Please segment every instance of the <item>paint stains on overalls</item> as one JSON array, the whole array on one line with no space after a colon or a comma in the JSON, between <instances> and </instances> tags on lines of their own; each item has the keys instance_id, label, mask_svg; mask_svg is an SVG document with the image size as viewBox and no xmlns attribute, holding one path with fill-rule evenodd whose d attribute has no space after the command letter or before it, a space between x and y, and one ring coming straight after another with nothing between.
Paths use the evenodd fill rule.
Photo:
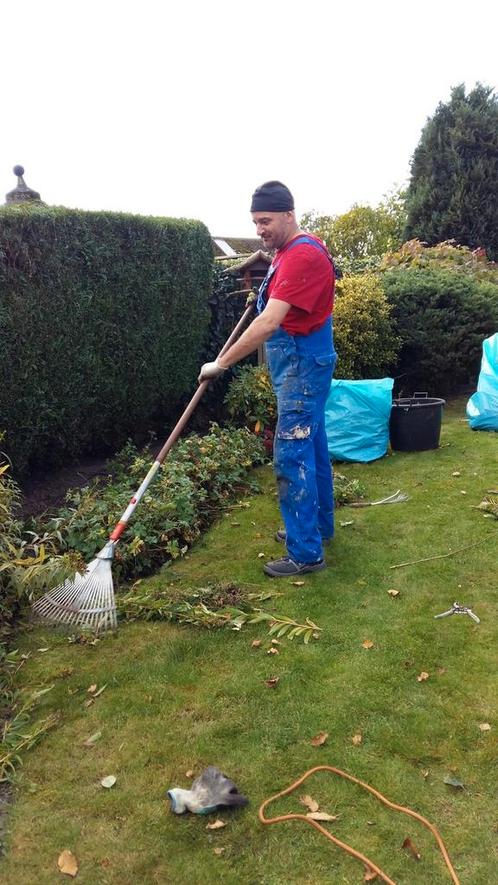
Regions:
<instances>
[{"instance_id":1,"label":"paint stains on overalls","mask_svg":"<svg viewBox=\"0 0 498 885\"><path fill-rule=\"evenodd\" d=\"M267 361L278 403L278 416L274 447L274 467L277 479L280 507L286 530L288 555L299 563L311 563L323 558L322 539L332 537L334 529L333 479L325 429L324 410L330 387L336 360L333 342L332 317L318 329L308 335L291 335L280 327L266 342ZM266 305L268 285L276 269L272 263L259 291L257 309L260 314ZM293 243L310 242L315 246L315 241L305 237L299 237Z\"/></svg>"}]
</instances>

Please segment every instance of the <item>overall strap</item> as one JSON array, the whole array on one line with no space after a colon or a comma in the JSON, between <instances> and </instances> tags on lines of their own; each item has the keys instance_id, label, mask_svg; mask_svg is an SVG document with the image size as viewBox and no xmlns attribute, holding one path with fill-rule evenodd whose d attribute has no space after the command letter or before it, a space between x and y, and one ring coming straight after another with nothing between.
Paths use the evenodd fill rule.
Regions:
<instances>
[{"instance_id":1,"label":"overall strap","mask_svg":"<svg viewBox=\"0 0 498 885\"><path fill-rule=\"evenodd\" d=\"M324 254L325 254L333 266L333 260L327 248L321 243L308 235L304 234L291 241L286 251L289 251L296 246L305 243L310 245L320 250Z\"/></svg>"}]
</instances>

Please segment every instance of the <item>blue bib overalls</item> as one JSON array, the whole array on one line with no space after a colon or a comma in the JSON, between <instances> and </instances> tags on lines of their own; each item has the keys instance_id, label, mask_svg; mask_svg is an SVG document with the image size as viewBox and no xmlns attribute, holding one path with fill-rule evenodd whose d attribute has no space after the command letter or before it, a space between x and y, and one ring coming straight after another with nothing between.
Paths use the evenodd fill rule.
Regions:
<instances>
[{"instance_id":1,"label":"blue bib overalls","mask_svg":"<svg viewBox=\"0 0 498 885\"><path fill-rule=\"evenodd\" d=\"M319 329L307 335L291 335L280 327L266 342L267 361L278 404L278 417L274 446L274 467L278 484L279 502L287 535L287 548L290 558L299 563L313 563L323 558L322 539L332 537L334 529L333 479L325 429L324 410L337 357L333 345L332 316ZM266 305L267 288L276 268L272 263L259 291L257 309L260 314ZM303 236L292 241L290 248L303 242L322 248L314 239Z\"/></svg>"}]
</instances>

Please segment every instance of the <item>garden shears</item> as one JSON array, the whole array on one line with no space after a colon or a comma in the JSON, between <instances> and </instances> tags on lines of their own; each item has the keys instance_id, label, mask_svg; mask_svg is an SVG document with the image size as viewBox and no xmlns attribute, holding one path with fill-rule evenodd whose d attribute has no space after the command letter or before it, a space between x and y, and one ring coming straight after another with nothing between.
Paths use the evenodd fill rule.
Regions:
<instances>
[{"instance_id":1,"label":"garden shears","mask_svg":"<svg viewBox=\"0 0 498 885\"><path fill-rule=\"evenodd\" d=\"M443 618L455 614L462 614L467 615L477 623L480 623L480 619L468 606L461 605L455 601L450 609L442 613L438 614L433 617L436 619Z\"/></svg>"}]
</instances>

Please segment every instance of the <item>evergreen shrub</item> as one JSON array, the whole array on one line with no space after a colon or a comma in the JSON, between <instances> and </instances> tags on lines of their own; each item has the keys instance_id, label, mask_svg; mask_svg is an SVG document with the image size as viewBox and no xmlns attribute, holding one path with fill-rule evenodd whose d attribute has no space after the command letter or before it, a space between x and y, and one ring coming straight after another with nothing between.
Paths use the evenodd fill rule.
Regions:
<instances>
[{"instance_id":1,"label":"evergreen shrub","mask_svg":"<svg viewBox=\"0 0 498 885\"><path fill-rule=\"evenodd\" d=\"M209 320L209 301L212 265L212 243L207 229L201 222L23 205L0 208L0 424L8 431L6 444L17 475L24 475L31 467L66 461L86 452L120 445L132 434L176 417L181 399L195 385Z\"/></svg>"},{"instance_id":2,"label":"evergreen shrub","mask_svg":"<svg viewBox=\"0 0 498 885\"><path fill-rule=\"evenodd\" d=\"M455 393L463 386L475 383L479 369L483 339L498 329L498 284L479 280L466 273L432 267L419 268L415 266L394 268L383 273L383 287L392 306L392 315L402 342L396 374L401 375L403 392L408 395L417 389L425 389L432 395Z\"/></svg>"},{"instance_id":3,"label":"evergreen shrub","mask_svg":"<svg viewBox=\"0 0 498 885\"><path fill-rule=\"evenodd\" d=\"M242 316L246 308L247 292L237 291L234 277L225 273L226 267L225 262L214 262L211 293L209 298L210 320L204 349L199 364L215 359L218 354ZM230 369L209 385L203 397L201 408L201 414L208 415L210 420L221 421L223 417L223 403L226 393L234 375L234 371ZM257 358L256 354L251 354L242 363L247 364L253 364ZM256 314L255 309L247 324Z\"/></svg>"},{"instance_id":4,"label":"evergreen shrub","mask_svg":"<svg viewBox=\"0 0 498 885\"><path fill-rule=\"evenodd\" d=\"M384 376L396 361L400 343L394 331L394 324L391 317L391 307L384 293L381 280L377 275L369 273L359 275L345 276L337 282L334 315L334 336L338 359L335 376L342 379L376 378Z\"/></svg>"}]
</instances>

